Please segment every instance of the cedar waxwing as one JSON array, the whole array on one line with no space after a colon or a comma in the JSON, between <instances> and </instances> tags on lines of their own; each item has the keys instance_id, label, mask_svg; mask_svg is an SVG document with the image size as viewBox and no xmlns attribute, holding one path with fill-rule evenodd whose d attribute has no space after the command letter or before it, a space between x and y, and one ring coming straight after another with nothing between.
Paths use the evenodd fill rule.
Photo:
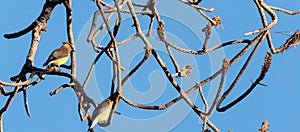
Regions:
<instances>
[{"instance_id":1,"label":"cedar waxwing","mask_svg":"<svg viewBox=\"0 0 300 132\"><path fill-rule=\"evenodd\" d=\"M50 62L51 65L59 66L65 63L68 59L70 55L71 51L73 51L73 48L71 44L67 42L63 42L63 45L59 48L53 51L50 56L49 56L47 60L43 65L43 66L47 66Z\"/></svg>"},{"instance_id":2,"label":"cedar waxwing","mask_svg":"<svg viewBox=\"0 0 300 132\"><path fill-rule=\"evenodd\" d=\"M189 75L190 75L190 74L192 70L192 66L191 65L187 65L185 66L181 69L182 70L177 73L171 75L174 77L185 77Z\"/></svg>"},{"instance_id":3,"label":"cedar waxwing","mask_svg":"<svg viewBox=\"0 0 300 132\"><path fill-rule=\"evenodd\" d=\"M108 98L106 99L97 106L94 111L91 118L92 122L89 128L89 130L92 129L97 123L100 126L106 126L102 124L105 124L108 120L112 109L113 101L109 98Z\"/></svg>"}]
</instances>

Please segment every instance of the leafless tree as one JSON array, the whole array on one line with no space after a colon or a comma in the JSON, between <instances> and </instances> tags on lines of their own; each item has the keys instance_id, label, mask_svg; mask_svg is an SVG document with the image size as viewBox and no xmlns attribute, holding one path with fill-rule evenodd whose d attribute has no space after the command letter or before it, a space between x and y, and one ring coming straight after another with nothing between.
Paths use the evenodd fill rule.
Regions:
<instances>
[{"instance_id":1,"label":"leafless tree","mask_svg":"<svg viewBox=\"0 0 300 132\"><path fill-rule=\"evenodd\" d=\"M29 117L30 115L26 92L26 90L43 81L45 77L51 75L69 78L71 82L67 82L51 92L51 96L57 94L62 90L69 87L73 89L78 99L78 110L81 121L88 120L90 125L92 122L92 116L91 107L97 108L102 106L85 94L85 89L96 64L102 55L106 55L112 60L113 73L111 93L109 99L112 103L108 120L102 123L101 126L108 126L110 123L120 100L121 100L134 107L143 109L158 110L163 110L183 99L190 107L203 121L202 131L210 131L206 126L208 125L210 129L217 132L220 131L216 125L207 118L215 108L219 112L223 112L240 102L258 85L265 85L260 83L264 78L270 67L272 59L272 54L280 53L298 44L300 40L300 30L292 34L279 48L275 48L272 42L270 29L276 26L278 18L275 11L293 15L299 14L300 10L293 12L281 8L268 5L262 0L253 0L259 12L263 28L251 32L245 33L245 36L252 35L256 35L253 40L245 39L238 39L231 41L222 43L213 47L209 47L209 41L213 27L221 25L221 16L210 17L206 12L213 12L215 8L207 8L199 6L202 0L179 0L181 4L185 4L198 11L200 17L205 18L208 22L202 30L206 37L201 49L187 49L179 46L175 42L171 42L165 32L165 24L161 17L155 0L150 0L146 3L136 3L129 0L114 0L112 4L106 3L100 0L93 1L99 10L95 11L91 29L88 36L87 41L91 43L97 56L91 66L84 83L80 84L76 77L76 70L77 66L76 57L76 52L71 53L71 66L63 65L60 67L70 69L71 73L60 71L54 66L43 69L39 68L34 65L35 56L41 35L46 30L47 22L56 6L60 4L64 5L66 12L67 33L68 41L76 51L76 46L74 40L72 26L72 0L46 0L42 10L38 18L27 27L21 31L4 35L5 38L10 39L17 38L31 31L31 45L25 62L19 74L10 78L14 83L0 81L0 93L4 96L9 96L4 106L0 111L0 123L2 123L3 113L9 109L10 104L16 95L21 92L23 92L25 108ZM154 106L141 105L129 100L124 96L122 86L129 78L133 76L148 59L152 55L165 74L166 77L180 95L165 104ZM223 67L205 79L195 83L195 85L185 92L174 78L188 76L192 68L188 63L181 69L176 59L172 54L171 48L183 53L195 55L203 55L221 48L225 48L233 45L237 45L244 47L232 58L223 58ZM271 52L267 52L259 75L246 92L233 101L222 107L222 103L234 88L248 66L249 63L255 53L266 38ZM123 72L122 61L120 57L118 46L126 44L137 38L141 39L144 45L144 56L136 66L122 79ZM151 36L153 29L157 32L160 41L164 43L168 54L175 68L174 72L170 71L170 68L165 65L165 63L156 50L148 40L148 36ZM221 92L223 88L227 70L244 55L249 51L250 53L246 61L229 87L224 93ZM123 21L122 16L125 14L130 14L134 23L136 33L128 38L121 41L116 40L117 34L122 34L119 30ZM201 87L210 82L218 76L221 76L219 88L211 106L209 106ZM147 34L142 33L140 20L138 19L137 14L149 16L151 20ZM99 45L95 39L100 34L105 27L111 39L106 46ZM203 104L195 104L187 95L193 92L197 92L198 89ZM109 20L115 12L118 17L114 25L110 25ZM259 131L268 131L268 122L265 121ZM98 23L97 20L100 15L103 23ZM271 22L267 21L266 16L271 16ZM204 105L205 110L201 110L198 106ZM157 28L153 27L155 20L158 24ZM6 87L15 87L10 92ZM4 132L1 124L0 132ZM101 27L96 29L97 25ZM247 45L238 45L244 43ZM34 80L34 76L38 77ZM91 128L90 131L95 131Z\"/></svg>"}]
</instances>

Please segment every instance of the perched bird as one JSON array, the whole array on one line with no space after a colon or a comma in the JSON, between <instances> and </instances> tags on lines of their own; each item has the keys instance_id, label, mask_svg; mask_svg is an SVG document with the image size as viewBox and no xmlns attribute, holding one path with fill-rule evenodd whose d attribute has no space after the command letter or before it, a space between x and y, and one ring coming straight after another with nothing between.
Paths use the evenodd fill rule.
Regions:
<instances>
[{"instance_id":1,"label":"perched bird","mask_svg":"<svg viewBox=\"0 0 300 132\"><path fill-rule=\"evenodd\" d=\"M181 69L182 70L177 73L171 75L174 77L185 77L189 76L192 70L192 66L191 65L187 65L185 66Z\"/></svg>"},{"instance_id":2,"label":"perched bird","mask_svg":"<svg viewBox=\"0 0 300 132\"><path fill-rule=\"evenodd\" d=\"M92 129L97 123L100 126L108 126L106 125L105 125L109 119L110 114L112 109L113 101L112 102L111 98L108 98L106 99L97 106L94 111L91 118L92 122L89 128L89 130Z\"/></svg>"},{"instance_id":3,"label":"perched bird","mask_svg":"<svg viewBox=\"0 0 300 132\"><path fill-rule=\"evenodd\" d=\"M59 66L58 67L63 64L67 61L70 55L70 54L73 50L73 48L71 44L67 42L63 42L63 45L59 48L53 51L50 56L49 56L47 60L43 65L43 66L47 66L50 62L51 65Z\"/></svg>"}]
</instances>

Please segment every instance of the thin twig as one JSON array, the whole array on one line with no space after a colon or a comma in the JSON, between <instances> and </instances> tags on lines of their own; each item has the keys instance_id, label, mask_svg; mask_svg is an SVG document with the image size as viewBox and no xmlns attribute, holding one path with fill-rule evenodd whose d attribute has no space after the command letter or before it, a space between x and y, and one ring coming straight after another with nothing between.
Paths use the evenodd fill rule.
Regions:
<instances>
[{"instance_id":1,"label":"thin twig","mask_svg":"<svg viewBox=\"0 0 300 132\"><path fill-rule=\"evenodd\" d=\"M2 108L1 107L0 114L1 118L3 114L6 110L7 112L7 110L9 107L12 101L12 100L18 92L19 89L17 85L14 90L12 95L10 95L10 96L6 102L5 106Z\"/></svg>"},{"instance_id":2,"label":"thin twig","mask_svg":"<svg viewBox=\"0 0 300 132\"><path fill-rule=\"evenodd\" d=\"M277 7L271 6L269 6L271 9L279 11L290 15L295 15L300 14L300 10L296 11L291 11Z\"/></svg>"},{"instance_id":3,"label":"thin twig","mask_svg":"<svg viewBox=\"0 0 300 132\"><path fill-rule=\"evenodd\" d=\"M266 5L264 2L264 0L258 0L259 3L262 8L271 16L272 20L267 26L264 26L264 28L259 29L252 32L245 33L245 36L247 36L255 34L269 30L274 26L275 26L278 20L278 18L276 14L270 7L271 6Z\"/></svg>"},{"instance_id":4,"label":"thin twig","mask_svg":"<svg viewBox=\"0 0 300 132\"><path fill-rule=\"evenodd\" d=\"M99 53L98 54L95 58L89 69L89 71L85 80L82 86L82 89L85 89L90 78L93 72L95 66L97 62L105 51L106 50L108 49L108 46Z\"/></svg>"},{"instance_id":5,"label":"thin twig","mask_svg":"<svg viewBox=\"0 0 300 132\"><path fill-rule=\"evenodd\" d=\"M136 34L134 35L133 35L126 39L118 42L117 43L118 46L124 44L133 40L139 36Z\"/></svg>"},{"instance_id":6,"label":"thin twig","mask_svg":"<svg viewBox=\"0 0 300 132\"><path fill-rule=\"evenodd\" d=\"M226 78L227 71L229 67L229 62L228 58L226 58L223 60L222 73L221 80L219 86L216 96L214 98L213 103L206 115L207 116L211 114L214 108L219 100L219 95L220 97L221 93L225 80L225 76Z\"/></svg>"},{"instance_id":7,"label":"thin twig","mask_svg":"<svg viewBox=\"0 0 300 132\"><path fill-rule=\"evenodd\" d=\"M24 104L26 112L26 113L28 116L29 118L30 116L30 112L28 104L27 94L26 90L23 90L23 96Z\"/></svg>"},{"instance_id":8,"label":"thin twig","mask_svg":"<svg viewBox=\"0 0 300 132\"><path fill-rule=\"evenodd\" d=\"M255 81L254 84L253 82L249 89L246 90L248 91L246 91L240 96L238 98L231 102L227 105L223 107L219 108L219 107L218 105L217 111L223 112L224 111L225 111L233 106L242 100L253 91L255 87L259 84L260 84L260 80L261 82L264 78L270 67L271 62L272 58L272 57L271 53L268 52L265 57L265 61L262 67L262 68L261 72L259 76ZM221 104L221 103L222 102L218 103Z\"/></svg>"},{"instance_id":9,"label":"thin twig","mask_svg":"<svg viewBox=\"0 0 300 132\"><path fill-rule=\"evenodd\" d=\"M186 102L197 114L200 114L205 113L201 111L198 107L194 105L187 95L181 88L169 72L165 65L165 64L160 57L153 48L152 52L152 56L153 55L160 66L164 72L169 81L173 86L180 94L180 95Z\"/></svg>"},{"instance_id":10,"label":"thin twig","mask_svg":"<svg viewBox=\"0 0 300 132\"><path fill-rule=\"evenodd\" d=\"M112 32L109 25L108 21L105 15L101 6L101 4L100 6L98 1L97 4L97 5L100 11L100 13L104 22L106 25L107 30L112 40L112 44L114 45L116 55L117 69L117 77L118 85L117 90L120 94L122 92L121 85L121 73L120 60L117 44L116 46L117 42L115 36ZM115 29L120 27L121 19L122 21L120 14L119 7L117 6L119 17L116 21ZM117 4L116 1L115 3Z\"/></svg>"},{"instance_id":11,"label":"thin twig","mask_svg":"<svg viewBox=\"0 0 300 132\"><path fill-rule=\"evenodd\" d=\"M218 110L220 105L223 101L234 88L237 83L241 77L243 73L244 73L250 62L250 61L255 53L262 42L262 41L264 38L263 36L258 42L248 57L242 68L241 67L240 71L233 82L232 82L230 86L223 94L221 98L218 103L217 108L218 106L217 110Z\"/></svg>"},{"instance_id":12,"label":"thin twig","mask_svg":"<svg viewBox=\"0 0 300 132\"><path fill-rule=\"evenodd\" d=\"M193 7L198 10L202 10L208 12L213 12L214 11L214 7L210 8L204 8L197 5L203 0L199 0L198 2L194 3L190 3L183 0L179 0L179 1L188 5L192 7Z\"/></svg>"},{"instance_id":13,"label":"thin twig","mask_svg":"<svg viewBox=\"0 0 300 132\"><path fill-rule=\"evenodd\" d=\"M70 83L68 84L64 84L60 86L60 87L55 90L50 92L49 95L52 96L59 93L62 89L69 87L75 86L75 84L74 83Z\"/></svg>"},{"instance_id":14,"label":"thin twig","mask_svg":"<svg viewBox=\"0 0 300 132\"><path fill-rule=\"evenodd\" d=\"M161 41L165 43L167 45L181 52L190 54L201 55L218 49L223 47L235 44L244 43L249 43L252 41L248 40L237 40L231 41L217 45L213 47L208 49L202 50L197 51L197 50L186 49L178 46L174 44L167 40L167 38L164 32L164 22L162 21L161 20L157 29L157 33Z\"/></svg>"},{"instance_id":15,"label":"thin twig","mask_svg":"<svg viewBox=\"0 0 300 132\"><path fill-rule=\"evenodd\" d=\"M145 54L142 60L128 73L123 79L121 83L122 85L136 72L148 59L151 54L152 50L147 50L146 49Z\"/></svg>"},{"instance_id":16,"label":"thin twig","mask_svg":"<svg viewBox=\"0 0 300 132\"><path fill-rule=\"evenodd\" d=\"M150 50L152 49L152 47L150 43L142 31L140 27L140 24L138 19L136 15L136 13L132 4L131 0L127 0L127 4L130 11L132 17L134 21L134 23L136 30L137 33L144 43L145 45L145 49Z\"/></svg>"},{"instance_id":17,"label":"thin twig","mask_svg":"<svg viewBox=\"0 0 300 132\"><path fill-rule=\"evenodd\" d=\"M209 107L206 99L203 92L202 87L203 86L199 86L199 93L202 101L205 107L205 112L208 113L208 111ZM206 129L207 119L208 119L207 116L205 116L203 122L202 128L202 132Z\"/></svg>"},{"instance_id":18,"label":"thin twig","mask_svg":"<svg viewBox=\"0 0 300 132\"><path fill-rule=\"evenodd\" d=\"M180 69L178 64L172 53L172 52L169 46L167 45L165 45L169 56L172 62L174 67L175 67L175 72L178 73L180 72Z\"/></svg>"},{"instance_id":19,"label":"thin twig","mask_svg":"<svg viewBox=\"0 0 300 132\"><path fill-rule=\"evenodd\" d=\"M100 13L100 12L98 9L94 14L93 20L90 32L87 39L87 42L91 42L93 47L96 52L98 52L98 49L103 47L101 45L100 47L97 43L96 45L95 39L97 35L98 36L99 33L104 29L105 25L104 21L99 28L98 28L96 32L93 31L95 30L98 16ZM108 22L109 21L115 12L110 13L107 17ZM123 7L126 3L123 2L120 6L121 7ZM118 3L119 4L120 4L121 0L119 0Z\"/></svg>"}]
</instances>

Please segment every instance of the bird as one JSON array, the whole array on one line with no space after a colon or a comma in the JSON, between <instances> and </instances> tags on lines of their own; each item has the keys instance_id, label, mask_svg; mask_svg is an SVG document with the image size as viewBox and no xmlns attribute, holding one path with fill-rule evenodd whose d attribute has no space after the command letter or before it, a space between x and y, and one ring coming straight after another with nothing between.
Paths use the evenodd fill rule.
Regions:
<instances>
[{"instance_id":1,"label":"bird","mask_svg":"<svg viewBox=\"0 0 300 132\"><path fill-rule=\"evenodd\" d=\"M191 65L187 65L185 66L181 69L182 70L177 73L171 75L174 77L185 77L189 76L192 70L192 66Z\"/></svg>"},{"instance_id":2,"label":"bird","mask_svg":"<svg viewBox=\"0 0 300 132\"><path fill-rule=\"evenodd\" d=\"M43 65L43 66L47 66L50 62L50 65L58 66L58 67L63 64L66 63L66 62L69 58L71 52L74 51L73 47L70 43L66 42L63 42L63 45L59 48L54 50Z\"/></svg>"},{"instance_id":3,"label":"bird","mask_svg":"<svg viewBox=\"0 0 300 132\"><path fill-rule=\"evenodd\" d=\"M92 115L91 120L92 122L89 128L89 130L92 129L97 123L100 126L106 126L107 122L109 119L109 117L111 113L113 102L111 99L112 98L107 98L96 107Z\"/></svg>"}]
</instances>

